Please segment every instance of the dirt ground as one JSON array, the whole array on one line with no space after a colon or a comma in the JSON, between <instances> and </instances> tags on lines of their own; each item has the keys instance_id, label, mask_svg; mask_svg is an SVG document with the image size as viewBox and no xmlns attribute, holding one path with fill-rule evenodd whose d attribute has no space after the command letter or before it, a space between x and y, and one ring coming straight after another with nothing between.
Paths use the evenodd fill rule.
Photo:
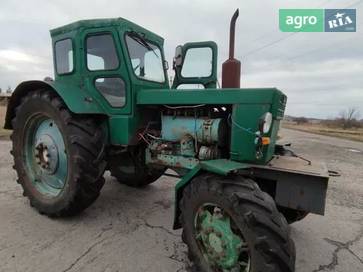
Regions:
<instances>
[{"instance_id":1,"label":"dirt ground","mask_svg":"<svg viewBox=\"0 0 363 272\"><path fill-rule=\"evenodd\" d=\"M156 272L190 271L185 251L185 247L181 241L180 231L172 231L173 204L173 191L176 180L163 177L149 187L139 190L120 185L107 175L106 184L99 199L92 206L79 216L66 219L53 219L40 215L30 207L27 199L22 196L22 190L16 182L16 176L12 168L12 158L8 155L12 144L8 141L0 141L0 271L21 272L25 271L48 272L99 271L112 272L137 272L141 271ZM330 169L341 172L341 176L332 178L329 185L326 216L310 215L302 221L291 225L291 233L296 245L297 255L296 272L332 271L337 272L363 272L363 143L356 142L296 131L282 129L282 141L293 143L293 149L298 153L308 158L324 160Z\"/></svg>"},{"instance_id":2,"label":"dirt ground","mask_svg":"<svg viewBox=\"0 0 363 272\"><path fill-rule=\"evenodd\" d=\"M8 130L3 129L4 123L6 112L6 106L4 106L0 104L0 139L8 138L9 134L10 136L10 131Z\"/></svg>"}]
</instances>

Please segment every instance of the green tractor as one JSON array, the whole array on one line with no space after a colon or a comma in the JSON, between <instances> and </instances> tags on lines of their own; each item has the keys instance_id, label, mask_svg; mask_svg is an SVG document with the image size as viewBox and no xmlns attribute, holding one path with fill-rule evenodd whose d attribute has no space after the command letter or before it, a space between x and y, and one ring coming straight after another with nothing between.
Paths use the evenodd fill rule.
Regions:
<instances>
[{"instance_id":1,"label":"green tractor","mask_svg":"<svg viewBox=\"0 0 363 272\"><path fill-rule=\"evenodd\" d=\"M175 208L174 229L183 228L182 238L189 248L189 257L199 271L295 271L295 247L289 235L288 224L301 219L308 213L324 214L328 177L326 169L320 164L303 159L276 142L281 119L283 118L287 97L277 88L240 89L240 62L234 58L234 35L238 9L230 23L230 57L223 65L222 88L217 88L217 45L213 42L190 42L176 48L173 66L175 73L173 82L169 85L167 72L168 66L163 53L163 38L123 18L109 19L83 20L51 30L54 59L55 78L22 82L15 90L8 104L5 128L12 129L13 155L19 183L31 205L41 213L53 217L74 215L89 207L98 197L104 183L103 173L108 170L120 183L135 187L142 187L154 182L162 175L172 175L180 178L175 187Z\"/></svg>"}]
</instances>

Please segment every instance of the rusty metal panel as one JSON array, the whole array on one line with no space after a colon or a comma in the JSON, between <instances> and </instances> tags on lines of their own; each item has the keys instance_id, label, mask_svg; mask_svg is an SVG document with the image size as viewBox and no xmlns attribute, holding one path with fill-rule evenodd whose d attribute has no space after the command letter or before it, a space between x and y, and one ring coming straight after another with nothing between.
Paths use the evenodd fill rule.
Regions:
<instances>
[{"instance_id":1,"label":"rusty metal panel","mask_svg":"<svg viewBox=\"0 0 363 272\"><path fill-rule=\"evenodd\" d=\"M289 178L285 176L278 180L276 188L276 192L275 199L276 203L281 206L298 210L307 211L318 214L324 215L325 209L325 203L327 187L328 183L324 180L320 178L312 176L297 175Z\"/></svg>"},{"instance_id":2,"label":"rusty metal panel","mask_svg":"<svg viewBox=\"0 0 363 272\"><path fill-rule=\"evenodd\" d=\"M325 205L326 195L329 177L327 168L323 163L315 161L308 162L296 157L282 156L277 156L266 165L253 165L248 175L265 180L276 181L275 202L279 205L285 207L323 215L325 210Z\"/></svg>"}]
</instances>

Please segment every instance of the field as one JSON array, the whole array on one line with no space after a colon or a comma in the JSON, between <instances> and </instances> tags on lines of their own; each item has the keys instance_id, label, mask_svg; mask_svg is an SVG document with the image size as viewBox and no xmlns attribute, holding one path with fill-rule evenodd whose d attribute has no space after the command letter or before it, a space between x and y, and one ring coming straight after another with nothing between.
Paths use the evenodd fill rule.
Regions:
<instances>
[{"instance_id":1,"label":"field","mask_svg":"<svg viewBox=\"0 0 363 272\"><path fill-rule=\"evenodd\" d=\"M6 112L6 107L2 105L0 105L0 138L6 138L10 135L11 131L3 129L5 116Z\"/></svg>"},{"instance_id":2,"label":"field","mask_svg":"<svg viewBox=\"0 0 363 272\"><path fill-rule=\"evenodd\" d=\"M347 129L345 130L341 128L334 128L321 124L299 124L287 123L283 123L283 127L287 128L306 132L323 135L329 136L356 141L363 142L363 128L357 129Z\"/></svg>"}]
</instances>

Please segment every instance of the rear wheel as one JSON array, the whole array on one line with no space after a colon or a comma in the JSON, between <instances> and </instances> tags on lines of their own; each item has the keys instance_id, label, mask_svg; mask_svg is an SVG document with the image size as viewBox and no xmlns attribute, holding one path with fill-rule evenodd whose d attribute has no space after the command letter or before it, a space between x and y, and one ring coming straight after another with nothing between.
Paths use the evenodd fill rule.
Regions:
<instances>
[{"instance_id":1,"label":"rear wheel","mask_svg":"<svg viewBox=\"0 0 363 272\"><path fill-rule=\"evenodd\" d=\"M254 181L240 177L221 177L207 174L199 176L192 181L184 190L180 206L182 210L181 220L183 228L183 241L188 245L189 257L193 262L197 271L246 272L268 271L285 272L294 271L295 257L295 247L289 236L288 225L277 209L271 197L267 194L261 191Z\"/></svg>"},{"instance_id":2,"label":"rear wheel","mask_svg":"<svg viewBox=\"0 0 363 272\"><path fill-rule=\"evenodd\" d=\"M12 138L13 144L14 167L18 175L18 181L23 188L25 196L29 197L30 203L40 212L52 216L63 216L76 214L91 205L97 198L104 183L103 173L106 165L104 158L105 134L96 119L71 114L59 97L49 91L34 91L25 96L16 110L16 117L12 120L13 132Z\"/></svg>"},{"instance_id":3,"label":"rear wheel","mask_svg":"<svg viewBox=\"0 0 363 272\"><path fill-rule=\"evenodd\" d=\"M143 187L148 185L156 181L165 171L165 167L153 168L148 167L145 163L145 146L137 146L132 148L128 151L115 156L111 156L109 159L109 168L112 176L116 178L119 183L124 184L128 186L135 187Z\"/></svg>"}]
</instances>

